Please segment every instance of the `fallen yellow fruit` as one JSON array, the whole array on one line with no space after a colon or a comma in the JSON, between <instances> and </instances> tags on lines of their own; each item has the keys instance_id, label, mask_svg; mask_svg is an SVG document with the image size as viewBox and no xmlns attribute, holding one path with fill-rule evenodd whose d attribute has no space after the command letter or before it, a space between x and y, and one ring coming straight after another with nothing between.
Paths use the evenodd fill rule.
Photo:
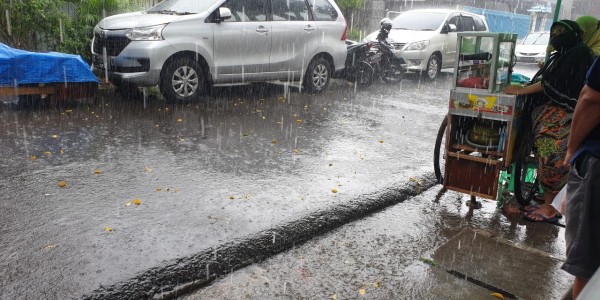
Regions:
<instances>
[{"instance_id":1,"label":"fallen yellow fruit","mask_svg":"<svg viewBox=\"0 0 600 300\"><path fill-rule=\"evenodd\" d=\"M141 204L141 200L137 199L135 199L131 202L136 205L140 205Z\"/></svg>"},{"instance_id":2,"label":"fallen yellow fruit","mask_svg":"<svg viewBox=\"0 0 600 300\"><path fill-rule=\"evenodd\" d=\"M45 151L44 154L46 155L50 155L53 154L49 151Z\"/></svg>"},{"instance_id":3,"label":"fallen yellow fruit","mask_svg":"<svg viewBox=\"0 0 600 300\"><path fill-rule=\"evenodd\" d=\"M96 169L95 172L95 174L100 174L103 172L99 169Z\"/></svg>"},{"instance_id":4,"label":"fallen yellow fruit","mask_svg":"<svg viewBox=\"0 0 600 300\"><path fill-rule=\"evenodd\" d=\"M59 181L58 184L59 187L66 187L67 184L66 181Z\"/></svg>"},{"instance_id":5,"label":"fallen yellow fruit","mask_svg":"<svg viewBox=\"0 0 600 300\"><path fill-rule=\"evenodd\" d=\"M58 138L58 135L54 134L50 137L54 138Z\"/></svg>"},{"instance_id":6,"label":"fallen yellow fruit","mask_svg":"<svg viewBox=\"0 0 600 300\"><path fill-rule=\"evenodd\" d=\"M299 125L300 123L301 125L302 121L301 119L297 119L296 121Z\"/></svg>"},{"instance_id":7,"label":"fallen yellow fruit","mask_svg":"<svg viewBox=\"0 0 600 300\"><path fill-rule=\"evenodd\" d=\"M493 293L490 295L500 299L504 299L504 296L500 293Z\"/></svg>"},{"instance_id":8,"label":"fallen yellow fruit","mask_svg":"<svg viewBox=\"0 0 600 300\"><path fill-rule=\"evenodd\" d=\"M365 295L366 294L366 290L364 289L360 289L359 291L360 295Z\"/></svg>"},{"instance_id":9,"label":"fallen yellow fruit","mask_svg":"<svg viewBox=\"0 0 600 300\"><path fill-rule=\"evenodd\" d=\"M273 144L277 144L277 140L276 139L272 139L272 142Z\"/></svg>"},{"instance_id":10,"label":"fallen yellow fruit","mask_svg":"<svg viewBox=\"0 0 600 300\"><path fill-rule=\"evenodd\" d=\"M37 158L36 154L35 156L34 154L32 157L31 155L31 160L36 160Z\"/></svg>"},{"instance_id":11,"label":"fallen yellow fruit","mask_svg":"<svg viewBox=\"0 0 600 300\"><path fill-rule=\"evenodd\" d=\"M228 198L232 200L236 198L234 196L230 196L230 197Z\"/></svg>"},{"instance_id":12,"label":"fallen yellow fruit","mask_svg":"<svg viewBox=\"0 0 600 300\"><path fill-rule=\"evenodd\" d=\"M110 232L114 231L113 230L113 228L111 227L105 227L105 231Z\"/></svg>"},{"instance_id":13,"label":"fallen yellow fruit","mask_svg":"<svg viewBox=\"0 0 600 300\"><path fill-rule=\"evenodd\" d=\"M333 193L337 193L338 192L337 189L336 190L335 188L331 190L332 192Z\"/></svg>"}]
</instances>

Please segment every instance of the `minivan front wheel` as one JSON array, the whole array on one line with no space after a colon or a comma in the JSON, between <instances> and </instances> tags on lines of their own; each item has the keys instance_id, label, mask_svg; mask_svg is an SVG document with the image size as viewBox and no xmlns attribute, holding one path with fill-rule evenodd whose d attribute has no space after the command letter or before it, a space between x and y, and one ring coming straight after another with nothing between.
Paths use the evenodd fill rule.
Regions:
<instances>
[{"instance_id":1,"label":"minivan front wheel","mask_svg":"<svg viewBox=\"0 0 600 300\"><path fill-rule=\"evenodd\" d=\"M437 55L433 54L432 54L429 59L427 63L427 68L425 74L426 78L432 80L436 78L438 76L441 69L441 63L440 59Z\"/></svg>"},{"instance_id":2,"label":"minivan front wheel","mask_svg":"<svg viewBox=\"0 0 600 300\"><path fill-rule=\"evenodd\" d=\"M198 99L205 86L204 75L198 62L189 57L180 57L172 60L167 63L166 67L161 74L160 85L161 92L167 101L185 103Z\"/></svg>"},{"instance_id":3,"label":"minivan front wheel","mask_svg":"<svg viewBox=\"0 0 600 300\"><path fill-rule=\"evenodd\" d=\"M304 87L308 92L317 93L324 91L327 87L331 79L331 68L329 62L325 59L321 57L312 60L307 69L304 80Z\"/></svg>"}]
</instances>

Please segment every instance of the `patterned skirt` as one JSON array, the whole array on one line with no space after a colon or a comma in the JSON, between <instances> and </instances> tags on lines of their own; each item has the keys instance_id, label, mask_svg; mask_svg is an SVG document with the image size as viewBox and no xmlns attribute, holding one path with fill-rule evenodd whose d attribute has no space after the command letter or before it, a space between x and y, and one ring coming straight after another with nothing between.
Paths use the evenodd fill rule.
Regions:
<instances>
[{"instance_id":1,"label":"patterned skirt","mask_svg":"<svg viewBox=\"0 0 600 300\"><path fill-rule=\"evenodd\" d=\"M562 165L566 154L570 128L573 113L565 108L550 101L535 108L532 113L534 139L536 154L539 159L538 175L541 184L544 191L558 193L567 182L569 167Z\"/></svg>"}]
</instances>

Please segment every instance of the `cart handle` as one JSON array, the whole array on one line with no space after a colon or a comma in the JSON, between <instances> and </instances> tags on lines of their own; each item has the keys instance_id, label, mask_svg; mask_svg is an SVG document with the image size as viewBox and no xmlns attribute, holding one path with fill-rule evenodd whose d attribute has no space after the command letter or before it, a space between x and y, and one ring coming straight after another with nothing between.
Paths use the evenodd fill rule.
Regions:
<instances>
[{"instance_id":1,"label":"cart handle","mask_svg":"<svg viewBox=\"0 0 600 300\"><path fill-rule=\"evenodd\" d=\"M468 54L461 54L460 53L459 58L461 61L470 60L484 60L488 61L492 59L492 54L488 52L480 52L482 53Z\"/></svg>"}]
</instances>

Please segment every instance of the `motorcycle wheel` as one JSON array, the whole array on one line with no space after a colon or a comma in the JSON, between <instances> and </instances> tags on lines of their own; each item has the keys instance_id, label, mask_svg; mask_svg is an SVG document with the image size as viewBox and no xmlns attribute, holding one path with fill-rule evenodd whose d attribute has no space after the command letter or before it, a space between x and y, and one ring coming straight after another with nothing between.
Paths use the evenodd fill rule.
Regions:
<instances>
[{"instance_id":1,"label":"motorcycle wheel","mask_svg":"<svg viewBox=\"0 0 600 300\"><path fill-rule=\"evenodd\" d=\"M358 64L356 76L356 82L359 87L364 88L371 86L373 82L374 72L374 70L372 66L368 63L364 61L360 61Z\"/></svg>"},{"instance_id":2,"label":"motorcycle wheel","mask_svg":"<svg viewBox=\"0 0 600 300\"><path fill-rule=\"evenodd\" d=\"M391 61L383 67L381 77L384 82L390 84L394 84L399 83L402 79L404 70L403 70L401 65L398 61L394 60L392 61Z\"/></svg>"}]
</instances>

